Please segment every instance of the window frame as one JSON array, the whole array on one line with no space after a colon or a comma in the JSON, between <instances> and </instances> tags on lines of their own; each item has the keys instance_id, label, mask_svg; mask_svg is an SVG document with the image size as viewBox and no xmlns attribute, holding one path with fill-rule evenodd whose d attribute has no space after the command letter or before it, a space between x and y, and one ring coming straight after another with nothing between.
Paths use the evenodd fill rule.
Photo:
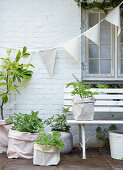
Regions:
<instances>
[{"instance_id":1,"label":"window frame","mask_svg":"<svg viewBox=\"0 0 123 170\"><path fill-rule=\"evenodd\" d=\"M121 69L120 62L120 35L118 39L117 36L117 27L111 24L111 60L111 74L89 74L89 47L88 45L89 39L85 38L85 53L83 57L85 58L83 59L82 60L82 80L88 81L107 81L112 82L117 81L118 83L123 80L123 74L121 74L120 69ZM89 24L88 23L89 13L98 13L99 17L99 21L100 19L100 14L105 12L100 10L94 9L96 10L89 10L85 12L85 22L86 22L85 26L85 30L87 30ZM99 49L100 51L100 46Z\"/></svg>"}]
</instances>

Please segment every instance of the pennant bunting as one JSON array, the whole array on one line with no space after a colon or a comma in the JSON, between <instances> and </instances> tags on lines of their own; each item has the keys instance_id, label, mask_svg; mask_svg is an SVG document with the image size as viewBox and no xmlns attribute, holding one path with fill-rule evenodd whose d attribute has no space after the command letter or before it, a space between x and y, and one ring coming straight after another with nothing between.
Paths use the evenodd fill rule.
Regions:
<instances>
[{"instance_id":1,"label":"pennant bunting","mask_svg":"<svg viewBox=\"0 0 123 170\"><path fill-rule=\"evenodd\" d=\"M105 18L105 20L118 27L118 35L119 35L121 31L120 18L120 7L119 6L117 7L108 14Z\"/></svg>"},{"instance_id":2,"label":"pennant bunting","mask_svg":"<svg viewBox=\"0 0 123 170\"><path fill-rule=\"evenodd\" d=\"M66 50L69 55L73 57L76 61L80 61L80 37L76 37L78 38L75 38L63 44L62 47Z\"/></svg>"},{"instance_id":3,"label":"pennant bunting","mask_svg":"<svg viewBox=\"0 0 123 170\"><path fill-rule=\"evenodd\" d=\"M87 38L94 42L98 45L100 45L100 23L97 24L89 29L83 33Z\"/></svg>"},{"instance_id":4,"label":"pennant bunting","mask_svg":"<svg viewBox=\"0 0 123 170\"><path fill-rule=\"evenodd\" d=\"M52 48L54 49L43 50L39 51L40 55L42 58L42 59L48 70L51 75L53 74L55 62L56 54L56 48Z\"/></svg>"}]
</instances>

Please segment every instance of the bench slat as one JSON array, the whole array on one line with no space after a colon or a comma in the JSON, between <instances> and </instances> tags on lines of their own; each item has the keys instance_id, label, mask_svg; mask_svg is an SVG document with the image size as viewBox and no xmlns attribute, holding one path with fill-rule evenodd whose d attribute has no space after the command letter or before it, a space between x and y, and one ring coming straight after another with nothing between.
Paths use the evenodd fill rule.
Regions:
<instances>
[{"instance_id":1,"label":"bench slat","mask_svg":"<svg viewBox=\"0 0 123 170\"><path fill-rule=\"evenodd\" d=\"M123 106L123 101L96 101L95 104L95 106ZM71 106L73 105L73 100L65 100L64 103L64 105Z\"/></svg>"},{"instance_id":2,"label":"bench slat","mask_svg":"<svg viewBox=\"0 0 123 170\"><path fill-rule=\"evenodd\" d=\"M103 112L108 113L109 112L122 113L123 111L123 107L95 107L94 110L94 112L101 112L99 113ZM71 113L72 110L72 105L69 110L70 110ZM70 106L66 106L64 107L68 107Z\"/></svg>"},{"instance_id":3,"label":"bench slat","mask_svg":"<svg viewBox=\"0 0 123 170\"><path fill-rule=\"evenodd\" d=\"M118 94L114 95L106 95L108 94L104 95L98 94L100 95L94 95L95 99L105 100L114 99L123 99L123 95L116 95ZM64 94L64 100L74 99L73 98L73 96L71 96L71 93L68 93Z\"/></svg>"}]
</instances>

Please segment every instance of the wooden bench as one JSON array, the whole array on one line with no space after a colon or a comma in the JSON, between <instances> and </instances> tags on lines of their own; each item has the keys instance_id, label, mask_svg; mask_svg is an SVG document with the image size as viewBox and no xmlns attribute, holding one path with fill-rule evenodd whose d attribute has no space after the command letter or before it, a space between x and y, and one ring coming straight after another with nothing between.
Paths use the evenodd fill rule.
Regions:
<instances>
[{"instance_id":1,"label":"wooden bench","mask_svg":"<svg viewBox=\"0 0 123 170\"><path fill-rule=\"evenodd\" d=\"M107 113L123 113L123 89L117 89L113 88L115 89L91 89L91 91L96 91L100 94L94 96L96 100L95 105L94 112L102 113L100 112ZM99 120L85 121L67 120L67 123L73 124L77 124L79 128L79 143L82 143L83 152L82 155L83 159L86 159L85 141L85 125L88 124L123 124L123 120ZM70 111L72 111L73 100L73 96L71 94L72 88L65 88L64 92L64 106L66 107L70 107ZM81 135L82 133L82 137Z\"/></svg>"}]
</instances>

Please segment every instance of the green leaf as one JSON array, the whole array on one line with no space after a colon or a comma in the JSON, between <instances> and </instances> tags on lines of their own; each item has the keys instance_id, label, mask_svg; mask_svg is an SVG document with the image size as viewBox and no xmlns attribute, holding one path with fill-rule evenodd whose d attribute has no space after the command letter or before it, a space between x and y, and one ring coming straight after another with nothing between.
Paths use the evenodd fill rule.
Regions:
<instances>
[{"instance_id":1,"label":"green leaf","mask_svg":"<svg viewBox=\"0 0 123 170\"><path fill-rule=\"evenodd\" d=\"M6 49L6 53L8 54L9 57L11 53L11 49L7 50Z\"/></svg>"},{"instance_id":2,"label":"green leaf","mask_svg":"<svg viewBox=\"0 0 123 170\"><path fill-rule=\"evenodd\" d=\"M28 53L26 53L22 55L24 56L22 57L27 57L31 54Z\"/></svg>"},{"instance_id":3,"label":"green leaf","mask_svg":"<svg viewBox=\"0 0 123 170\"><path fill-rule=\"evenodd\" d=\"M6 95L2 97L2 101L5 103L9 102L8 101L8 96Z\"/></svg>"},{"instance_id":4,"label":"green leaf","mask_svg":"<svg viewBox=\"0 0 123 170\"><path fill-rule=\"evenodd\" d=\"M16 80L16 76L14 74L13 78L13 82L17 81Z\"/></svg>"},{"instance_id":5,"label":"green leaf","mask_svg":"<svg viewBox=\"0 0 123 170\"><path fill-rule=\"evenodd\" d=\"M25 54L27 49L25 45L23 48L23 56Z\"/></svg>"},{"instance_id":6,"label":"green leaf","mask_svg":"<svg viewBox=\"0 0 123 170\"><path fill-rule=\"evenodd\" d=\"M8 85L8 83L2 82L1 84L0 82L0 86L4 86Z\"/></svg>"},{"instance_id":7,"label":"green leaf","mask_svg":"<svg viewBox=\"0 0 123 170\"><path fill-rule=\"evenodd\" d=\"M9 76L11 75L11 71L9 70L7 70L8 77Z\"/></svg>"},{"instance_id":8,"label":"green leaf","mask_svg":"<svg viewBox=\"0 0 123 170\"><path fill-rule=\"evenodd\" d=\"M19 49L18 52L16 56L15 61L18 62L21 57L21 51Z\"/></svg>"}]
</instances>

